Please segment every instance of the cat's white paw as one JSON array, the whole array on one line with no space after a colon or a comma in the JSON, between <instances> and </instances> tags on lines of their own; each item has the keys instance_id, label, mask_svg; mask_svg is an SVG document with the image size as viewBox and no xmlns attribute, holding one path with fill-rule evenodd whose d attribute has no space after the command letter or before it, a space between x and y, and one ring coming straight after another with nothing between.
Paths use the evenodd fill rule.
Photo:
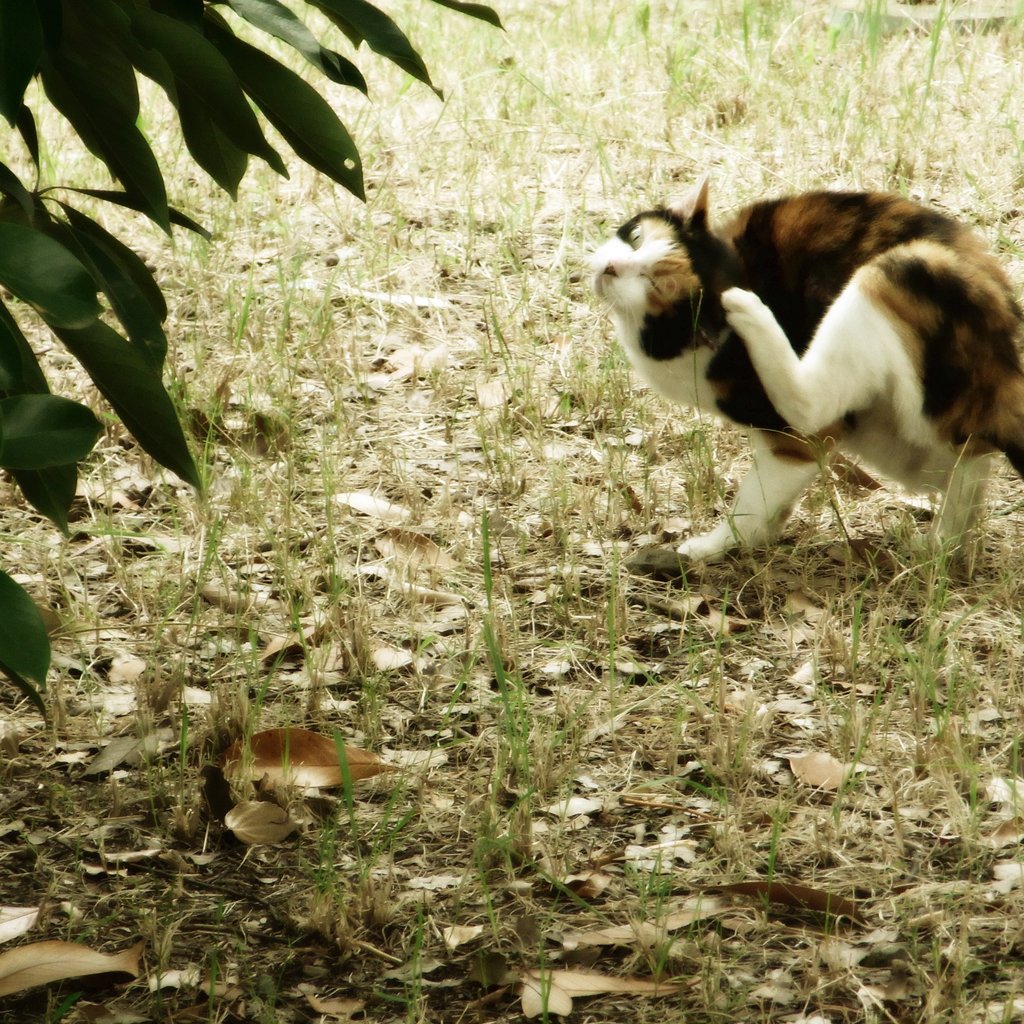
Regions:
<instances>
[{"instance_id":1,"label":"cat's white paw","mask_svg":"<svg viewBox=\"0 0 1024 1024\"><path fill-rule=\"evenodd\" d=\"M769 331L775 327L776 321L771 311L756 294L748 290L734 287L723 292L721 299L726 318L732 328L745 339L751 336Z\"/></svg>"},{"instance_id":2,"label":"cat's white paw","mask_svg":"<svg viewBox=\"0 0 1024 1024\"><path fill-rule=\"evenodd\" d=\"M719 560L730 550L736 546L736 542L730 531L728 535L723 535L722 530L714 530L708 533L692 537L681 543L676 549L676 553L686 560L698 562L711 562Z\"/></svg>"}]
</instances>

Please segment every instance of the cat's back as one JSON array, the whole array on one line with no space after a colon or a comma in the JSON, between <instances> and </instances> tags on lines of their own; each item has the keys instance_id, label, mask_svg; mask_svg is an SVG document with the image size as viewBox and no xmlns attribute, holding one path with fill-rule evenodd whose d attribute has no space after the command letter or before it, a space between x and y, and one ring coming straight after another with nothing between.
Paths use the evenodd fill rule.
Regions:
<instances>
[{"instance_id":1,"label":"cat's back","mask_svg":"<svg viewBox=\"0 0 1024 1024\"><path fill-rule=\"evenodd\" d=\"M780 259L813 263L825 256L858 265L886 250L913 240L925 239L944 245L956 246L972 235L971 229L937 210L895 194L879 192L828 191L823 190L756 202L739 210L722 231L738 248L746 250L757 247L776 252Z\"/></svg>"},{"instance_id":2,"label":"cat's back","mask_svg":"<svg viewBox=\"0 0 1024 1024\"><path fill-rule=\"evenodd\" d=\"M886 253L915 242L926 242L950 251L956 259L1003 282L1004 273L971 228L936 210L898 195L881 192L817 191L757 202L741 209L718 232L735 252L747 276L747 286L769 301L798 351L804 348L825 310L835 300L857 270Z\"/></svg>"}]
</instances>

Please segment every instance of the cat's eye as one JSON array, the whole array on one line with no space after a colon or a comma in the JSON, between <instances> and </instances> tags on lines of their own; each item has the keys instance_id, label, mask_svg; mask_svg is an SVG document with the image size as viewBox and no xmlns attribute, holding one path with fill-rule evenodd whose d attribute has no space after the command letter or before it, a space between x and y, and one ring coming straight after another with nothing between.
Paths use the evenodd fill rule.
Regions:
<instances>
[{"instance_id":1,"label":"cat's eye","mask_svg":"<svg viewBox=\"0 0 1024 1024\"><path fill-rule=\"evenodd\" d=\"M642 228L640 225L636 225L631 231L629 235L629 244L635 249L638 247L642 238Z\"/></svg>"}]
</instances>

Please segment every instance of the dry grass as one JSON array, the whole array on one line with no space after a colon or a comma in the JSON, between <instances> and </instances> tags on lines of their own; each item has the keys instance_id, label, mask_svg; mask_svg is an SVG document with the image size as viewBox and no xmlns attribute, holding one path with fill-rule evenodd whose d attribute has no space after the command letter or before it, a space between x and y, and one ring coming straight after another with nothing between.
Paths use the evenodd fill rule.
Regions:
<instances>
[{"instance_id":1,"label":"dry grass","mask_svg":"<svg viewBox=\"0 0 1024 1024\"><path fill-rule=\"evenodd\" d=\"M216 228L212 246L180 237L173 249L138 224L122 225L158 268L171 306L172 378L210 484L200 499L146 462L115 422L85 472L75 536L66 544L4 490L5 562L60 619L47 725L13 702L0 709L0 904L46 906L37 937L67 938L115 950L143 937L147 974L196 968L200 986L84 994L73 983L0 1003L0 1020L317 1020L304 993L356 998L370 1021L486 1021L521 1017L515 990L479 984L530 968L571 966L682 982L668 997L606 995L578 1001L572 1019L595 1021L996 1021L1018 1019L1024 994L1024 899L1017 872L1024 680L1021 665L1021 482L1000 467L983 551L970 578L910 553L920 514L897 494L831 481L807 495L782 544L667 583L628 571L629 558L648 544L669 545L719 515L746 461L738 435L655 400L632 382L581 272L582 255L617 222L709 170L720 210L765 194L823 185L903 189L975 222L1024 280L1020 199L1024 153L1024 35L1014 23L995 33L829 34L827 3L639 5L623 0L607 6L504 4L505 35L414 4L398 12L448 93L445 101L374 64L372 105L340 93L370 172L365 207L298 168L288 183L254 168L236 208L204 185L169 142L175 201ZM403 769L316 800L286 795L300 832L277 845L242 848L204 809L201 769L231 739L280 724L332 731ZM577 948L567 934L661 919L716 885L758 879L798 883L859 901L861 923L726 895L727 910L650 941ZM816 750L861 769L833 792L795 778L788 758ZM151 755L90 775L96 752L120 736L156 737ZM357 511L336 496L368 492L408 510L400 526ZM582 814L549 811L572 795L594 800ZM54 350L53 381L81 386ZM483 926L452 950L445 928ZM62 172L77 159L62 146L49 155ZM680 840L662 855L627 850ZM267 646L296 635L278 657ZM152 851L125 865L117 853Z\"/></svg>"}]
</instances>

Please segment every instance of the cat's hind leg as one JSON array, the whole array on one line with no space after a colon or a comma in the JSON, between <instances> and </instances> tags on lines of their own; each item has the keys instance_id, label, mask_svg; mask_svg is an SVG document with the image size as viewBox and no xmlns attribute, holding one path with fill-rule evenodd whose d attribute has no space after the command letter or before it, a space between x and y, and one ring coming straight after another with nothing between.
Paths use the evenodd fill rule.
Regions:
<instances>
[{"instance_id":1,"label":"cat's hind leg","mask_svg":"<svg viewBox=\"0 0 1024 1024\"><path fill-rule=\"evenodd\" d=\"M906 351L892 323L858 286L856 276L830 307L802 356L797 354L769 308L755 293L739 288L726 289L721 298L728 322L743 340L759 378L773 406L792 428L813 435L842 419L848 413L865 408L895 379L915 379Z\"/></svg>"},{"instance_id":2,"label":"cat's hind leg","mask_svg":"<svg viewBox=\"0 0 1024 1024\"><path fill-rule=\"evenodd\" d=\"M751 436L753 455L752 466L740 484L730 511L714 529L705 534L690 538L677 548L677 552L686 558L701 561L714 561L736 547L757 547L773 540L784 525L801 493L819 471L819 463L809 445L802 453L791 442L784 446L772 443L772 434L754 432Z\"/></svg>"}]
</instances>

